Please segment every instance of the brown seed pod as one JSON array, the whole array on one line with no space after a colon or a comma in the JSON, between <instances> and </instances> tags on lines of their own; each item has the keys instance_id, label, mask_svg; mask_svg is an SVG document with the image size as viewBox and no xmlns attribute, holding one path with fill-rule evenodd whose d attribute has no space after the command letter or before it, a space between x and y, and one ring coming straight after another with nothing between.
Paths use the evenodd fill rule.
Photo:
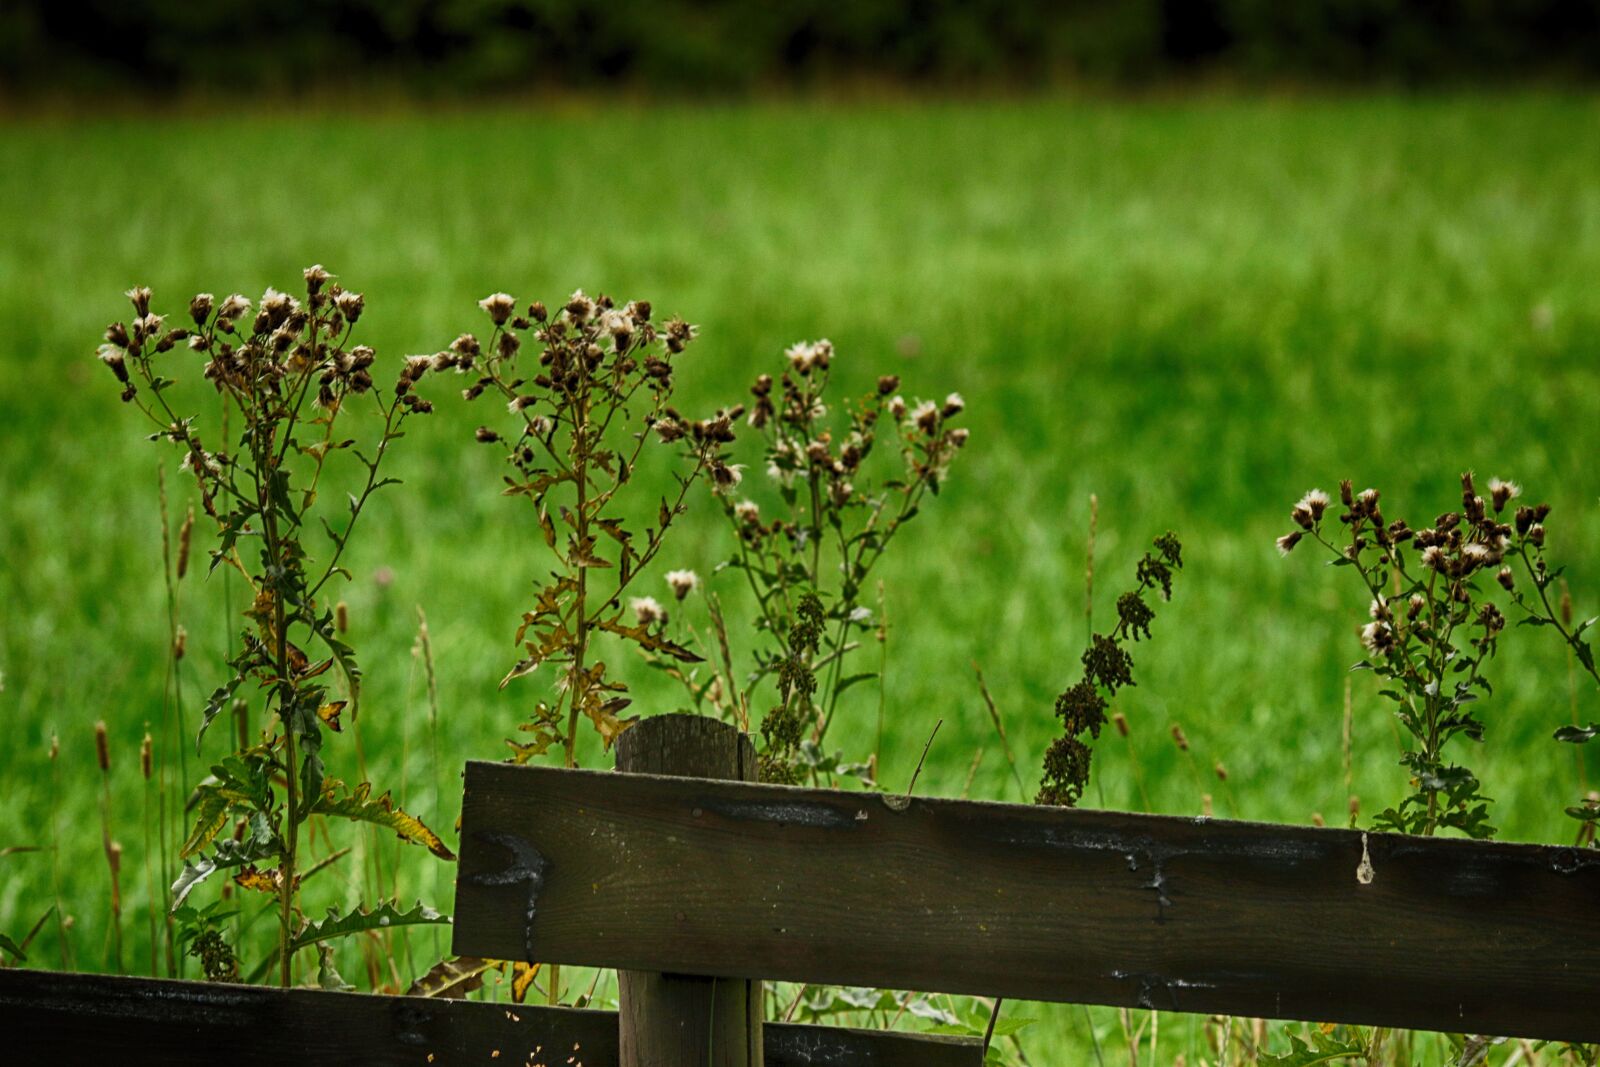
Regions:
<instances>
[{"instance_id":1,"label":"brown seed pod","mask_svg":"<svg viewBox=\"0 0 1600 1067\"><path fill-rule=\"evenodd\" d=\"M179 531L176 567L176 575L179 580L183 579L187 573L195 516L192 504L188 509L185 520Z\"/></svg>"}]
</instances>

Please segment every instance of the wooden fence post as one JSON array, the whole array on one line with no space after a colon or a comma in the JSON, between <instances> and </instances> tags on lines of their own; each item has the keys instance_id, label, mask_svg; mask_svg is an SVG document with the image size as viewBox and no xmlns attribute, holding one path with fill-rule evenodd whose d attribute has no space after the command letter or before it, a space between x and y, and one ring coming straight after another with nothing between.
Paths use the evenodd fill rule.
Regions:
<instances>
[{"instance_id":1,"label":"wooden fence post","mask_svg":"<svg viewBox=\"0 0 1600 1067\"><path fill-rule=\"evenodd\" d=\"M620 1067L763 1067L762 982L619 970ZM617 769L622 772L754 782L759 778L755 751L748 737L729 724L698 716L674 714L647 718L624 733L617 745Z\"/></svg>"}]
</instances>

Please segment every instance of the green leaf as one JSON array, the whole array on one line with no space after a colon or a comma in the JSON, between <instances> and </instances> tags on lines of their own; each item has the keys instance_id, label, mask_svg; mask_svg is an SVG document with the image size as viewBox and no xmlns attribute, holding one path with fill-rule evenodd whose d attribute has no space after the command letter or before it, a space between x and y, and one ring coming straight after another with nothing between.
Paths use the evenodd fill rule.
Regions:
<instances>
[{"instance_id":1,"label":"green leaf","mask_svg":"<svg viewBox=\"0 0 1600 1067\"><path fill-rule=\"evenodd\" d=\"M335 967L333 959L333 948L329 943L318 944L319 956L318 978L320 987L325 991L346 992L354 991L355 987L344 980Z\"/></svg>"},{"instance_id":2,"label":"green leaf","mask_svg":"<svg viewBox=\"0 0 1600 1067\"><path fill-rule=\"evenodd\" d=\"M419 902L403 913L392 902L385 902L373 910L357 910L343 916L337 908L330 908L327 916L323 921L307 923L291 942L291 953L310 945L367 931L408 926L450 924L450 918Z\"/></svg>"},{"instance_id":3,"label":"green leaf","mask_svg":"<svg viewBox=\"0 0 1600 1067\"><path fill-rule=\"evenodd\" d=\"M1574 819L1584 823L1600 823L1600 806L1594 806L1585 804L1565 807L1565 814Z\"/></svg>"},{"instance_id":4,"label":"green leaf","mask_svg":"<svg viewBox=\"0 0 1600 1067\"><path fill-rule=\"evenodd\" d=\"M196 752L200 751L201 743L210 725L223 708L230 703L236 691L244 680L244 674L237 674L225 684L215 689L208 699L203 712L203 719L196 738Z\"/></svg>"},{"instance_id":5,"label":"green leaf","mask_svg":"<svg viewBox=\"0 0 1600 1067\"><path fill-rule=\"evenodd\" d=\"M249 864L270 856L275 857L281 853L279 840L261 825L255 824L255 833L238 842L226 838L217 842L212 857L201 856L193 863L187 863L170 888L174 898L171 907L175 914L191 891L218 871Z\"/></svg>"},{"instance_id":6,"label":"green leaf","mask_svg":"<svg viewBox=\"0 0 1600 1067\"><path fill-rule=\"evenodd\" d=\"M875 672L867 672L849 676L840 681L835 690L835 695L841 694L853 686L862 682L872 680L878 677Z\"/></svg>"},{"instance_id":7,"label":"green leaf","mask_svg":"<svg viewBox=\"0 0 1600 1067\"><path fill-rule=\"evenodd\" d=\"M1282 1056L1262 1055L1259 1061L1262 1067L1316 1067L1345 1060L1365 1057L1365 1050L1357 1040L1339 1041L1328 1035L1312 1031L1312 1045L1308 1046L1301 1038L1293 1034L1289 1035L1290 1051Z\"/></svg>"},{"instance_id":8,"label":"green leaf","mask_svg":"<svg viewBox=\"0 0 1600 1067\"><path fill-rule=\"evenodd\" d=\"M993 1031L993 1037L1009 1037L1034 1024L1037 1020L1030 1018L1015 1018L1013 1019L1002 1019L997 1021Z\"/></svg>"},{"instance_id":9,"label":"green leaf","mask_svg":"<svg viewBox=\"0 0 1600 1067\"><path fill-rule=\"evenodd\" d=\"M192 890L218 870L218 865L208 858L201 857L195 864L185 863L184 867L170 888L174 898L174 911L183 902Z\"/></svg>"},{"instance_id":10,"label":"green leaf","mask_svg":"<svg viewBox=\"0 0 1600 1067\"><path fill-rule=\"evenodd\" d=\"M12 939L5 935L0 934L0 950L3 950L13 956L18 962L26 962L27 958L26 953Z\"/></svg>"},{"instance_id":11,"label":"green leaf","mask_svg":"<svg viewBox=\"0 0 1600 1067\"><path fill-rule=\"evenodd\" d=\"M1592 723L1588 727L1570 726L1564 726L1555 731L1553 738L1558 741L1577 744L1583 744L1600 735L1600 724Z\"/></svg>"},{"instance_id":12,"label":"green leaf","mask_svg":"<svg viewBox=\"0 0 1600 1067\"><path fill-rule=\"evenodd\" d=\"M180 858L186 859L208 847L227 824L229 811L232 805L228 796L220 789L202 784L197 789L196 817L194 825L180 849Z\"/></svg>"},{"instance_id":13,"label":"green leaf","mask_svg":"<svg viewBox=\"0 0 1600 1067\"><path fill-rule=\"evenodd\" d=\"M454 861L456 857L439 836L418 818L394 806L389 791L374 799L370 797L372 787L370 782L360 783L354 790L342 796L338 795L344 787L342 781L327 781L325 790L311 809L311 813L339 817L354 821L371 823L394 831L403 840L425 847L436 856L447 861Z\"/></svg>"}]
</instances>

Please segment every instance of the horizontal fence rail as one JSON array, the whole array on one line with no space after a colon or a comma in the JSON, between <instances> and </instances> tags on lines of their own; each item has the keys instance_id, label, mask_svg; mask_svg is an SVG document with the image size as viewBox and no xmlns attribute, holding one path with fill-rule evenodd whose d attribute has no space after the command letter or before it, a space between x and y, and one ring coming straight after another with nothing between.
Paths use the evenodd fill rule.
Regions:
<instances>
[{"instance_id":1,"label":"horizontal fence rail","mask_svg":"<svg viewBox=\"0 0 1600 1067\"><path fill-rule=\"evenodd\" d=\"M1600 851L962 801L472 762L467 768L454 944L460 954L746 978L761 978L1580 1041L1600 1040Z\"/></svg>"},{"instance_id":2,"label":"horizontal fence rail","mask_svg":"<svg viewBox=\"0 0 1600 1067\"><path fill-rule=\"evenodd\" d=\"M5 1035L0 1063L111 1063L136 1067L190 1063L228 1064L232 1067L317 1067L503 1064L514 1067L618 1067L618 1021L614 1012L415 997L383 996L10 969L0 970L0 1029ZM982 1044L972 1040L771 1023L764 1031L767 1067L982 1067Z\"/></svg>"}]
</instances>

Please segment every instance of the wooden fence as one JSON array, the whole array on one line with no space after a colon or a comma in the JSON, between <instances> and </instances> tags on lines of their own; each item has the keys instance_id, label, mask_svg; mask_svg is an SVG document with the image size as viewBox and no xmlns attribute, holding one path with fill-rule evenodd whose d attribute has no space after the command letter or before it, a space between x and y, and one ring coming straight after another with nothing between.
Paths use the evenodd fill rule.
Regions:
<instances>
[{"instance_id":1,"label":"wooden fence","mask_svg":"<svg viewBox=\"0 0 1600 1067\"><path fill-rule=\"evenodd\" d=\"M0 1020L8 1055L29 1062L300 1064L504 1063L537 1067L979 1067L985 1054L979 1041L762 1023L760 981L769 979L1591 1042L1600 1039L1600 851L771 786L755 783L749 740L713 720L669 715L641 722L622 738L618 773L468 763L453 950L465 956L619 968L620 1013L408 997L383 997L0 969Z\"/></svg>"},{"instance_id":2,"label":"wooden fence","mask_svg":"<svg viewBox=\"0 0 1600 1067\"><path fill-rule=\"evenodd\" d=\"M1001 804L474 762L467 765L454 947L464 954L745 979L772 979L1581 1041L1600 1041L1600 851ZM676 730L670 716L645 721L634 730Z\"/></svg>"}]
</instances>

